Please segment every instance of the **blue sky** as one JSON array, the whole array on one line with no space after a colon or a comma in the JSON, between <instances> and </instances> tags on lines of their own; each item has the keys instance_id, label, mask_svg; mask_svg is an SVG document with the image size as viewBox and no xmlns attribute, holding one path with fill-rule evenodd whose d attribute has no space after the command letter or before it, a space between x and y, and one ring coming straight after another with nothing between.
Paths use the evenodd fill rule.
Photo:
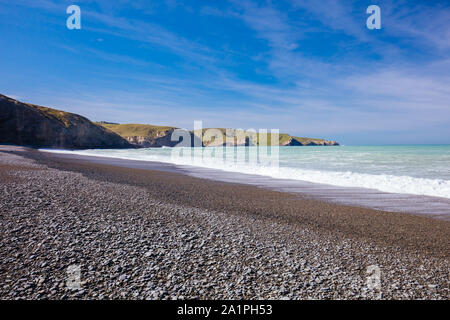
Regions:
<instances>
[{"instance_id":1,"label":"blue sky","mask_svg":"<svg viewBox=\"0 0 450 320\"><path fill-rule=\"evenodd\" d=\"M446 1L340 1L336 0L236 1L173 1L107 1L0 0L0 92L23 101L49 106L81 114L95 121L101 120L124 123L147 123L192 128L194 120L203 120L204 127L273 128L295 135L330 138L346 144L450 143L450 3ZM371 3L381 7L382 30L366 29L366 9ZM73 3L81 7L81 30L67 30L66 25L66 8Z\"/></svg>"}]
</instances>

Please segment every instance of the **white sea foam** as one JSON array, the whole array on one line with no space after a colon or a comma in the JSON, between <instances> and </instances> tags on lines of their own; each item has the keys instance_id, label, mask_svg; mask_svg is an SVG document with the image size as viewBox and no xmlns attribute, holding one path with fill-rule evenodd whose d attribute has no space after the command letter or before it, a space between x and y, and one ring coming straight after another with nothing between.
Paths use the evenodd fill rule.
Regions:
<instances>
[{"instance_id":1,"label":"white sea foam","mask_svg":"<svg viewBox=\"0 0 450 320\"><path fill-rule=\"evenodd\" d=\"M379 149L376 153L365 150L352 151L353 153L343 154L341 150L335 151L323 149L309 149L304 152L305 148L287 149L280 153L280 167L234 160L218 158L211 154L211 148L196 158L173 156L171 148L157 149L94 150L75 151L57 150L45 150L52 152L108 157L135 160L157 161L179 165L187 165L226 171L267 176L275 178L298 180L337 186L375 189L383 192L422 195L450 198L450 180L431 177L435 175L445 175L436 171L438 166L427 168L437 162L440 166L438 170L446 170L446 164L439 157L437 161L423 156L426 161L420 158L414 152L413 156L407 154L402 157L391 151L385 154L381 160ZM417 171L426 172L434 172L430 177L417 177ZM327 169L317 169L318 164ZM403 174L392 174L392 172L400 172ZM339 170L341 167L348 170Z\"/></svg>"}]
</instances>

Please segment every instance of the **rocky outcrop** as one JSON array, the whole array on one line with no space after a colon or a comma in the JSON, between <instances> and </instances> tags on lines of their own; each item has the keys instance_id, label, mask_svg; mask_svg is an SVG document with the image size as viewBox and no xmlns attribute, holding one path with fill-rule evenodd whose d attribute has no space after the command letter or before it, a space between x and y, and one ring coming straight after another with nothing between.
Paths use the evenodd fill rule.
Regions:
<instances>
[{"instance_id":1,"label":"rocky outcrop","mask_svg":"<svg viewBox=\"0 0 450 320\"><path fill-rule=\"evenodd\" d=\"M134 145L142 147L160 147L167 146L172 147L174 146L179 142L175 141L171 141L171 135L174 129L170 129L163 132L158 132L153 135L141 136L123 136L127 141Z\"/></svg>"},{"instance_id":2,"label":"rocky outcrop","mask_svg":"<svg viewBox=\"0 0 450 320\"><path fill-rule=\"evenodd\" d=\"M13 144L25 146L48 148L82 149L93 148L132 148L134 146L117 134L101 126L95 124L86 118L80 115L49 108L21 102L0 94L0 143L5 144Z\"/></svg>"},{"instance_id":3,"label":"rocky outcrop","mask_svg":"<svg viewBox=\"0 0 450 320\"><path fill-rule=\"evenodd\" d=\"M257 135L246 134L243 130L234 129L214 128L207 128L202 130L202 137L203 145L207 147L228 146L250 146L257 145ZM199 135L198 130L195 135Z\"/></svg>"},{"instance_id":4,"label":"rocky outcrop","mask_svg":"<svg viewBox=\"0 0 450 320\"><path fill-rule=\"evenodd\" d=\"M339 143L335 141L323 140L325 141L316 142L312 141L305 145L310 146L339 146Z\"/></svg>"},{"instance_id":5,"label":"rocky outcrop","mask_svg":"<svg viewBox=\"0 0 450 320\"><path fill-rule=\"evenodd\" d=\"M294 137L290 137L288 140L281 144L279 145L288 146L339 146L339 143L335 141L320 139L304 138Z\"/></svg>"}]
</instances>

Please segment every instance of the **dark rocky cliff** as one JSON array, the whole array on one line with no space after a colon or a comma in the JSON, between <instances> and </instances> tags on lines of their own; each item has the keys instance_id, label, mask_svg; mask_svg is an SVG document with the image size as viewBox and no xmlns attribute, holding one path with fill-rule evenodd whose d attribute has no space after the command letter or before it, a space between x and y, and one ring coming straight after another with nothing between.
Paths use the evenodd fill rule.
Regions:
<instances>
[{"instance_id":1,"label":"dark rocky cliff","mask_svg":"<svg viewBox=\"0 0 450 320\"><path fill-rule=\"evenodd\" d=\"M82 149L91 148L132 148L133 146L126 140L115 133L101 126L95 124L86 118L79 115L58 110L21 102L0 94L0 143L7 144L12 144L35 147L48 148Z\"/></svg>"}]
</instances>

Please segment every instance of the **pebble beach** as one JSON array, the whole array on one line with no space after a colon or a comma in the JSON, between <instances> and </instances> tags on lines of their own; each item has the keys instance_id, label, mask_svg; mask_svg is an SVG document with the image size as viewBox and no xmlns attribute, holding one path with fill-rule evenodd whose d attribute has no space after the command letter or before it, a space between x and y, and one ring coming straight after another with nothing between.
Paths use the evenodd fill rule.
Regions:
<instances>
[{"instance_id":1,"label":"pebble beach","mask_svg":"<svg viewBox=\"0 0 450 320\"><path fill-rule=\"evenodd\" d=\"M2 146L0 150L0 299L446 299L450 298L449 283L450 221L402 213L394 213L329 203L287 193L263 189L251 186L200 179L173 172L127 168L64 158L26 148ZM68 286L68 270L72 265L80 269L81 281L77 288ZM379 287L370 286L371 272L375 266L379 271Z\"/></svg>"}]
</instances>

